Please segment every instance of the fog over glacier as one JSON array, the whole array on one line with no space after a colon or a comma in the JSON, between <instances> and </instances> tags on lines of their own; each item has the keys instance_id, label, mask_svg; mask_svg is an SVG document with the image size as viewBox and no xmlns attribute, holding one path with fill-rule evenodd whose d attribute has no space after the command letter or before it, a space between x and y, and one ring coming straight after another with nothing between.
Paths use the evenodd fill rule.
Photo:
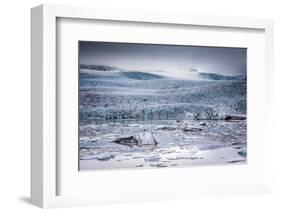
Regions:
<instances>
[{"instance_id":1,"label":"fog over glacier","mask_svg":"<svg viewBox=\"0 0 281 213\"><path fill-rule=\"evenodd\" d=\"M246 75L246 49L244 48L203 47L193 46L157 45L150 45L126 43L98 42L80 42L80 64L97 64L117 67L121 69L132 70L160 70L168 73L171 75L175 72L189 70L194 68L202 72L207 72L223 74L238 75ZM180 72L176 74L184 76L188 73Z\"/></svg>"}]
</instances>

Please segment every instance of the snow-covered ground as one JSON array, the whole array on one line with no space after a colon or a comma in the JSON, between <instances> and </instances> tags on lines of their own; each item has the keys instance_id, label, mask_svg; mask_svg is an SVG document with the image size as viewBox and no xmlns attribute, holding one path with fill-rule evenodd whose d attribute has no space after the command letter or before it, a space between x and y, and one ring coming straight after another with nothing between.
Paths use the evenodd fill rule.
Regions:
<instances>
[{"instance_id":1,"label":"snow-covered ground","mask_svg":"<svg viewBox=\"0 0 281 213\"><path fill-rule=\"evenodd\" d=\"M112 70L100 71L89 69L80 69L80 170L112 169L121 168L142 168L188 166L195 165L245 163L247 154L246 135L246 78L239 76L226 76L214 74L198 73L195 80L193 72L192 79L175 78L163 75L159 72L143 72Z\"/></svg>"}]
</instances>

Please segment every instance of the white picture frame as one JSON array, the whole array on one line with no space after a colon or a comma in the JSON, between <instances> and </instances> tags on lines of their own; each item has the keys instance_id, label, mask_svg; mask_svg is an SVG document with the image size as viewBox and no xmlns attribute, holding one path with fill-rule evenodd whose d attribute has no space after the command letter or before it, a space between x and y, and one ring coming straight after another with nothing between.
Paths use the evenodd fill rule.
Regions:
<instances>
[{"instance_id":1,"label":"white picture frame","mask_svg":"<svg viewBox=\"0 0 281 213\"><path fill-rule=\"evenodd\" d=\"M262 31L264 44L264 65L261 69L261 77L265 74L266 78L250 78L250 84L264 83L265 87L261 87L261 91L265 96L261 100L263 108L267 113L263 118L267 130L261 133L264 139L263 146L270 147L270 123L273 102L271 93L273 86L273 21L269 19L230 17L223 17L196 15L155 13L149 12L116 10L66 6L42 5L31 9L31 54L32 58L31 67L31 80L32 84L31 93L32 100L31 108L31 200L33 204L44 208L53 207L100 204L99 203L133 202L145 200L159 200L206 196L261 193L270 191L271 182L270 157L269 152L263 157L264 165L257 169L251 177L260 174L265 175L250 185L249 182L225 183L206 186L200 186L199 182L192 183L193 187L169 184L165 190L160 189L162 183L155 188L149 187L152 191L148 197L138 189L130 189L109 193L102 193L102 186L107 183L100 183L101 188L97 188L96 194L86 194L83 190L77 194L73 193L59 194L59 185L63 180L59 177L63 166L57 162L62 152L58 152L57 112L58 102L57 89L60 83L57 79L57 33L57 21L61 18L65 19L96 20L138 23L152 23L156 25L177 26L195 26L224 29L231 31L237 29ZM167 175L167 169L148 171L128 171L105 173L119 177L127 172L128 176L143 178L151 175L160 178ZM96 175L102 180L105 176L101 173L83 173L83 180L89 181L89 177ZM209 172L216 172L211 169L202 167L197 175L205 175ZM186 175L184 167L179 169L173 169L173 173ZM234 167L229 169L220 167L218 171L234 172ZM68 185L74 180L70 176ZM77 160L77 154L72 158ZM248 170L244 166L241 170ZM149 184L145 178L144 183ZM179 180L180 184L185 180ZM73 190L78 189L73 186ZM175 178L172 174L171 178Z\"/></svg>"}]
</instances>

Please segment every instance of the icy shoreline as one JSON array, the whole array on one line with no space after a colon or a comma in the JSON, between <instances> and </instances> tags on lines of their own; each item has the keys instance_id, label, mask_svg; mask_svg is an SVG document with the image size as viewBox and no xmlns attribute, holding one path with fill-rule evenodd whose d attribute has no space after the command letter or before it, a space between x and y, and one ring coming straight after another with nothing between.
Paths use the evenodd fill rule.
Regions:
<instances>
[{"instance_id":1,"label":"icy shoreline","mask_svg":"<svg viewBox=\"0 0 281 213\"><path fill-rule=\"evenodd\" d=\"M114 123L94 124L84 125L84 129L81 130L83 136L80 141L80 170L108 169L123 168L141 168L164 167L178 167L194 165L223 164L233 164L246 162L246 120L232 122L224 121L185 121L179 124L175 121L168 120L160 122L159 121L143 122L130 121L121 123ZM132 145L116 143L114 141L125 136L137 135L146 133L148 138L151 133L157 142L157 145L153 144L149 144L141 146L137 144ZM200 127L200 130L190 131L184 131L183 126L192 129Z\"/></svg>"}]
</instances>

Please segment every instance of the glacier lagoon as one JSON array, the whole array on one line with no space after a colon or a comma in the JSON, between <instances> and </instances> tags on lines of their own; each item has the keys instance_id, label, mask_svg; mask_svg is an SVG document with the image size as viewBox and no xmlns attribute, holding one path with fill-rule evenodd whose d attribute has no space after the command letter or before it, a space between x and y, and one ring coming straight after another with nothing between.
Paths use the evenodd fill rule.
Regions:
<instances>
[{"instance_id":1,"label":"glacier lagoon","mask_svg":"<svg viewBox=\"0 0 281 213\"><path fill-rule=\"evenodd\" d=\"M131 71L108 67L104 68L98 67L80 67L80 109L79 113L80 123L79 154L80 158L79 165L81 171L108 169L149 168L177 167L201 165L234 164L246 163L247 155L246 85L246 76L237 76L221 75L212 73L190 72L186 71L185 78L177 78L160 71Z\"/></svg>"}]
</instances>

